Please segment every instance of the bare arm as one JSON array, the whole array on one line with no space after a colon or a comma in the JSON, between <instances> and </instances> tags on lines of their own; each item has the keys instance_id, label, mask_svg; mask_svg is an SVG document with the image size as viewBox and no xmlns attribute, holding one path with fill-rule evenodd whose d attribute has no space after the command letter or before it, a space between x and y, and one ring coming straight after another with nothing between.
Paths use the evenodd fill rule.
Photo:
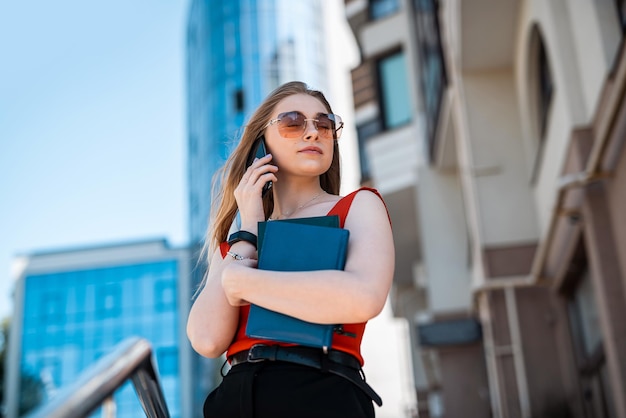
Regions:
<instances>
[{"instance_id":1,"label":"bare arm","mask_svg":"<svg viewBox=\"0 0 626 418\"><path fill-rule=\"evenodd\" d=\"M219 247L212 256L205 286L194 302L189 314L187 325L187 334L193 348L200 354L207 357L218 357L228 348L236 332L239 318L239 307L230 304L225 294L222 284L223 270L236 261L230 257L222 258ZM256 161L248 168L235 192L242 219L242 229L257 234L257 222L264 219L263 208L261 198L261 189L267 180L276 181L275 173L278 167L268 164L271 159L271 154ZM247 266L250 269L256 268L256 249L247 242L239 242L232 246L231 251L249 259L235 262Z\"/></svg>"},{"instance_id":2,"label":"bare arm","mask_svg":"<svg viewBox=\"0 0 626 418\"><path fill-rule=\"evenodd\" d=\"M220 356L227 349L235 334L239 316L239 307L233 306L229 303L222 287L221 279L223 268L234 261L229 257L222 259L219 247L213 255L210 264L206 284L194 302L190 311L187 323L187 335L194 349L201 355L212 358Z\"/></svg>"},{"instance_id":3,"label":"bare arm","mask_svg":"<svg viewBox=\"0 0 626 418\"><path fill-rule=\"evenodd\" d=\"M347 261L344 271L329 270L309 272L279 272L258 270L250 267L245 263L231 263L223 270L222 279L223 288L230 303L236 305L246 301L308 321L320 323L356 323L366 321L376 316L382 309L392 282L395 257L391 229L384 205L380 199L371 192L359 192L353 202L344 227L350 231L350 237Z\"/></svg>"}]
</instances>

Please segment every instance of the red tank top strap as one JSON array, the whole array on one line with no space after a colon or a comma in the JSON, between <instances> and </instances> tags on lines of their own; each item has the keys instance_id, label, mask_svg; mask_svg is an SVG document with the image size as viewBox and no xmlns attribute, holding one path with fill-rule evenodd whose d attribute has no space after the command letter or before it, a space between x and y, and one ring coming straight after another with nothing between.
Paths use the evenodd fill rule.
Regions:
<instances>
[{"instance_id":1,"label":"red tank top strap","mask_svg":"<svg viewBox=\"0 0 626 418\"><path fill-rule=\"evenodd\" d=\"M221 243L219 247L222 258L225 258L227 254L230 249L230 246L227 244L229 243L225 241Z\"/></svg>"}]
</instances>

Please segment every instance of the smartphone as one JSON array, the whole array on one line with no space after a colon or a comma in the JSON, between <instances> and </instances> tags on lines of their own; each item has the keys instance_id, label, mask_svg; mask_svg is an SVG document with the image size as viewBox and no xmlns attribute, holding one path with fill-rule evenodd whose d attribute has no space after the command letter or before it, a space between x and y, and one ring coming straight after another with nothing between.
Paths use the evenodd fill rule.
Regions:
<instances>
[{"instance_id":1,"label":"smartphone","mask_svg":"<svg viewBox=\"0 0 626 418\"><path fill-rule=\"evenodd\" d=\"M264 157L267 153L264 138L264 136L260 136L255 142L248 156L246 164L246 169L253 163L255 158L260 158ZM237 210L234 218L228 233L228 236L237 231L241 230L241 220L239 210ZM262 190L262 197L264 197L268 191L272 188L273 183L269 180L264 186Z\"/></svg>"},{"instance_id":2,"label":"smartphone","mask_svg":"<svg viewBox=\"0 0 626 418\"><path fill-rule=\"evenodd\" d=\"M248 157L246 165L246 169L253 163L255 158L259 159L263 157L268 154L267 153L264 138L264 136L260 136L255 142ZM264 186L262 190L262 197L266 195L266 194L272 187L272 182L268 181Z\"/></svg>"}]
</instances>

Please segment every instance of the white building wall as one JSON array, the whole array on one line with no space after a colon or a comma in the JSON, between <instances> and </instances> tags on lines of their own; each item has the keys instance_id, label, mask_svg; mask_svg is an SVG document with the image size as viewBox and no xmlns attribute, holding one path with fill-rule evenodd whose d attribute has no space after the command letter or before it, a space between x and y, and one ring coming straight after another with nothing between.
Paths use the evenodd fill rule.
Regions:
<instances>
[{"instance_id":1,"label":"white building wall","mask_svg":"<svg viewBox=\"0 0 626 418\"><path fill-rule=\"evenodd\" d=\"M469 254L468 256L469 245L465 220L461 187L456 173L440 173L422 166L419 171L418 194L423 197L418 200L419 209L418 213L422 242L428 244L423 246L423 267L419 274L424 274L426 278L418 278L420 283L426 283L430 312L436 314L468 311L471 307L471 282L468 270Z\"/></svg>"},{"instance_id":2,"label":"white building wall","mask_svg":"<svg viewBox=\"0 0 626 418\"><path fill-rule=\"evenodd\" d=\"M572 40L575 47L577 65L580 69L581 85L586 109L592 110L597 108L602 88L609 70L613 63L620 43L621 32L615 11L615 2L611 0L596 0L592 2L586 1L576 1L568 3L569 18L571 22ZM587 114L587 118L591 118L593 114Z\"/></svg>"},{"instance_id":3,"label":"white building wall","mask_svg":"<svg viewBox=\"0 0 626 418\"><path fill-rule=\"evenodd\" d=\"M472 160L469 174L475 183L482 240L481 245L486 246L510 243L535 241L538 237L537 222L527 178L528 169L523 147L518 105L514 87L514 80L510 71L490 71L463 77L469 133Z\"/></svg>"},{"instance_id":4,"label":"white building wall","mask_svg":"<svg viewBox=\"0 0 626 418\"><path fill-rule=\"evenodd\" d=\"M620 35L614 2L609 0L583 1L552 0L548 2L541 0L525 1L520 8L520 21L515 54L515 83L519 97L521 123L523 127L524 151L531 159L530 166L536 165L540 168L529 179L534 190L534 199L540 230L546 232L556 197L555 191L562 172L572 127L588 125L594 116L593 109L597 108L602 86L619 46ZM529 76L530 33L534 24L539 25L550 63L554 88L547 129L542 150L539 149L539 141L536 123L531 120L536 108L535 98L528 95L535 88Z\"/></svg>"},{"instance_id":5,"label":"white building wall","mask_svg":"<svg viewBox=\"0 0 626 418\"><path fill-rule=\"evenodd\" d=\"M417 181L420 149L415 139L417 135L417 129L413 124L402 128L384 133L374 141L368 141L366 149L371 169L374 186L384 195L401 189L413 187Z\"/></svg>"},{"instance_id":6,"label":"white building wall","mask_svg":"<svg viewBox=\"0 0 626 418\"><path fill-rule=\"evenodd\" d=\"M371 24L364 28L360 35L360 44L362 47L362 52L364 56L369 57L388 52L391 46L395 45L400 46L407 42L409 31L408 33L407 16L404 14L396 14L387 18Z\"/></svg>"}]
</instances>

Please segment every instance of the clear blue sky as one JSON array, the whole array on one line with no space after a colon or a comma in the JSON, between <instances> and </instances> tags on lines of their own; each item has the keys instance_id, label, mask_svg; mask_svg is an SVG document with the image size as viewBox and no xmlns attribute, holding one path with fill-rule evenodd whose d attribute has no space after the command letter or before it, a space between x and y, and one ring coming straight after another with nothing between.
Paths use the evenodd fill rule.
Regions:
<instances>
[{"instance_id":1,"label":"clear blue sky","mask_svg":"<svg viewBox=\"0 0 626 418\"><path fill-rule=\"evenodd\" d=\"M189 0L36 0L32 1L0 0L0 319L10 314L12 307L10 293L12 289L11 264L14 256L33 252L164 237L174 246L187 244L185 86L185 25ZM357 155L351 98L350 70L358 64L358 50L345 20L342 0L324 0L326 18L332 34L327 44L328 59L333 70L330 95L335 111L343 115L347 124L341 139L344 184L352 191L358 184ZM364 343L370 380L387 401L380 415L400 416L405 401L399 398L413 389L398 386L411 380L396 373L410 369L405 365L395 366L389 359L404 359L406 354L398 355L401 340L395 342L397 326L387 313L370 322ZM391 344L379 345L380 341L395 341Z\"/></svg>"},{"instance_id":2,"label":"clear blue sky","mask_svg":"<svg viewBox=\"0 0 626 418\"><path fill-rule=\"evenodd\" d=\"M188 5L188 0L149 1L145 0L96 0L18 1L0 0L0 318L8 315L12 306L9 295L12 289L11 264L15 255L44 250L165 237L175 246L187 242L186 222L184 30Z\"/></svg>"},{"instance_id":3,"label":"clear blue sky","mask_svg":"<svg viewBox=\"0 0 626 418\"><path fill-rule=\"evenodd\" d=\"M0 319L10 314L13 283L11 266L16 256L35 252L166 237L172 246L187 244L185 56L185 28L190 0L149 1L145 0L48 0L19 1L0 0ZM358 186L357 154L350 83L350 69L358 65L358 50L345 18L342 0L323 0L328 37L326 52L331 73L329 97L346 122L341 142L344 185L349 192Z\"/></svg>"}]
</instances>

